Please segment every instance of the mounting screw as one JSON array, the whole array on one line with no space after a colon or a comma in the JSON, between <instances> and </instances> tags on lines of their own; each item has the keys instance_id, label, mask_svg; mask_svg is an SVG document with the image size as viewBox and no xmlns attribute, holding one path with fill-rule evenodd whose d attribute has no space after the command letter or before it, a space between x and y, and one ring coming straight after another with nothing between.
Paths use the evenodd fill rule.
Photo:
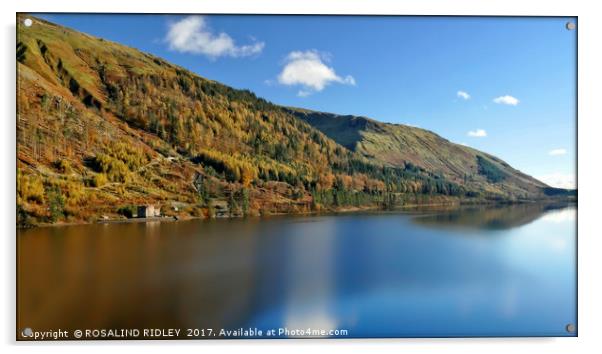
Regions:
<instances>
[{"instance_id":1,"label":"mounting screw","mask_svg":"<svg viewBox=\"0 0 602 354\"><path fill-rule=\"evenodd\" d=\"M23 24L27 27L31 27L33 23L33 22L30 18L26 18L23 22Z\"/></svg>"},{"instance_id":2,"label":"mounting screw","mask_svg":"<svg viewBox=\"0 0 602 354\"><path fill-rule=\"evenodd\" d=\"M22 336L25 337L31 337L33 334L33 332L31 328L28 327L24 329L23 330L21 333Z\"/></svg>"},{"instance_id":3,"label":"mounting screw","mask_svg":"<svg viewBox=\"0 0 602 354\"><path fill-rule=\"evenodd\" d=\"M567 22L565 26L567 30L574 30L576 27L575 23L568 21L570 22Z\"/></svg>"},{"instance_id":4,"label":"mounting screw","mask_svg":"<svg viewBox=\"0 0 602 354\"><path fill-rule=\"evenodd\" d=\"M567 324L565 328L568 333L574 333L575 331L575 325L573 324Z\"/></svg>"}]
</instances>

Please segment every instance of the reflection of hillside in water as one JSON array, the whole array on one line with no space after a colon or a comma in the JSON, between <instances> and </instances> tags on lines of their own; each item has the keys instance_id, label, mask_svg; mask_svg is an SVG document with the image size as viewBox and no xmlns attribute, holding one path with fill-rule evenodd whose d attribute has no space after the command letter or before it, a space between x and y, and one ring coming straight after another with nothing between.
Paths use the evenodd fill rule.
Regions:
<instances>
[{"instance_id":1,"label":"reflection of hillside in water","mask_svg":"<svg viewBox=\"0 0 602 354\"><path fill-rule=\"evenodd\" d=\"M557 272L573 264L568 250L574 238L566 222L574 220L574 209L561 205L528 204L498 207L465 207L460 210L419 208L413 226L406 216L391 214L272 218L268 219L196 220L166 223L101 224L18 230L18 328L31 327L37 330L89 328L280 328L346 328L355 336L413 335L418 334L449 333L445 323L482 318L484 325L506 323L497 317L515 297L540 299L550 295L555 307L563 294L536 286L531 268L554 272L550 278L571 285L561 277L571 277L572 272ZM522 233L520 237L483 237L478 240L444 236L462 234L450 231L455 227L467 229L506 229L526 224L541 217L543 227ZM517 324L539 312L528 312L515 319ZM474 330L474 322L465 322L462 327ZM509 235L513 232L497 232L496 236ZM440 227L436 231L421 226ZM550 262L541 264L543 256ZM413 322L407 318L425 319ZM573 307L565 304L567 312Z\"/></svg>"},{"instance_id":2,"label":"reflection of hillside in water","mask_svg":"<svg viewBox=\"0 0 602 354\"><path fill-rule=\"evenodd\" d=\"M569 203L556 203L552 204L536 203L530 203L528 204L500 205L501 206L469 206L451 210L440 210L428 215L418 215L412 219L415 224L432 227L488 230L503 230L518 227L532 222L539 218L550 211L563 209L569 207Z\"/></svg>"},{"instance_id":3,"label":"reflection of hillside in water","mask_svg":"<svg viewBox=\"0 0 602 354\"><path fill-rule=\"evenodd\" d=\"M217 223L180 222L176 223L140 223L108 225L92 225L40 228L22 231L19 240L19 323L42 330L57 328L72 330L79 328L197 328L222 328L239 325L251 309L250 303L257 284L256 255L257 237L223 237L224 231L234 235L253 235L257 223ZM204 229L199 233L199 224Z\"/></svg>"}]
</instances>

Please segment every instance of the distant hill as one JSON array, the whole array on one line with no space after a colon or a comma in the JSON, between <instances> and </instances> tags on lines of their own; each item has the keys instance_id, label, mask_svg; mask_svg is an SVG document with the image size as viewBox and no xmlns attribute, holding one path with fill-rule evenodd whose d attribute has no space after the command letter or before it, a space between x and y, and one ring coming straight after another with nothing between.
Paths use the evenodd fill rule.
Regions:
<instances>
[{"instance_id":1,"label":"distant hill","mask_svg":"<svg viewBox=\"0 0 602 354\"><path fill-rule=\"evenodd\" d=\"M544 184L515 170L497 158L450 142L426 130L380 123L366 118L343 116L284 108L257 97L249 90L237 90L205 78L150 54L32 17L32 27L21 26L24 15L19 15L17 35L17 210L20 224L93 221L100 217L132 217L138 205L154 204L166 215L210 217L304 212L326 209L392 207L410 204L529 200L545 197Z\"/></svg>"},{"instance_id":2,"label":"distant hill","mask_svg":"<svg viewBox=\"0 0 602 354\"><path fill-rule=\"evenodd\" d=\"M302 109L290 108L289 111L321 131L341 145L368 158L393 166L403 167L411 164L442 176L449 180L475 190L482 190L509 196L523 195L527 197L540 193L547 185L513 168L499 158L466 146L454 143L428 130L406 125L384 123L365 117L318 112Z\"/></svg>"}]
</instances>

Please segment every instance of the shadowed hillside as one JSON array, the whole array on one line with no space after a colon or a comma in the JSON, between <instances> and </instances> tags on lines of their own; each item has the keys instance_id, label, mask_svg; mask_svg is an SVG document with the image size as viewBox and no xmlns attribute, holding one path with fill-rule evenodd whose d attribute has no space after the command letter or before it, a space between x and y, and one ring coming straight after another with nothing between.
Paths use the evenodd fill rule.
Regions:
<instances>
[{"instance_id":1,"label":"shadowed hillside","mask_svg":"<svg viewBox=\"0 0 602 354\"><path fill-rule=\"evenodd\" d=\"M393 166L401 167L413 165L438 174L449 180L466 186L473 190L493 192L508 196L523 196L528 197L541 192L547 185L513 168L500 159L469 147L453 143L428 130L399 124L382 123L369 118L349 115L345 116L292 108L291 112L315 127L340 144L368 158Z\"/></svg>"}]
</instances>

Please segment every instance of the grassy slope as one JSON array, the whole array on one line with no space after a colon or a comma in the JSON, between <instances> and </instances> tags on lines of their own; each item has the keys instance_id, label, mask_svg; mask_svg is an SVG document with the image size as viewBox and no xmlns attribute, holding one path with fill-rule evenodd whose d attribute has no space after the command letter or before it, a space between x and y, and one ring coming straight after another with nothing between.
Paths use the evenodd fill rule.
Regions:
<instances>
[{"instance_id":1,"label":"grassy slope","mask_svg":"<svg viewBox=\"0 0 602 354\"><path fill-rule=\"evenodd\" d=\"M513 168L498 158L469 147L453 143L430 131L405 125L383 123L364 117L339 115L292 108L291 112L320 130L334 140L348 148L361 154L366 157L396 166L403 166L409 162L430 171L440 173L448 179L471 187L478 190L485 190L504 194L529 195L537 193L547 185ZM477 156L496 167L504 175L503 180L497 183L491 183L480 171Z\"/></svg>"}]
</instances>

